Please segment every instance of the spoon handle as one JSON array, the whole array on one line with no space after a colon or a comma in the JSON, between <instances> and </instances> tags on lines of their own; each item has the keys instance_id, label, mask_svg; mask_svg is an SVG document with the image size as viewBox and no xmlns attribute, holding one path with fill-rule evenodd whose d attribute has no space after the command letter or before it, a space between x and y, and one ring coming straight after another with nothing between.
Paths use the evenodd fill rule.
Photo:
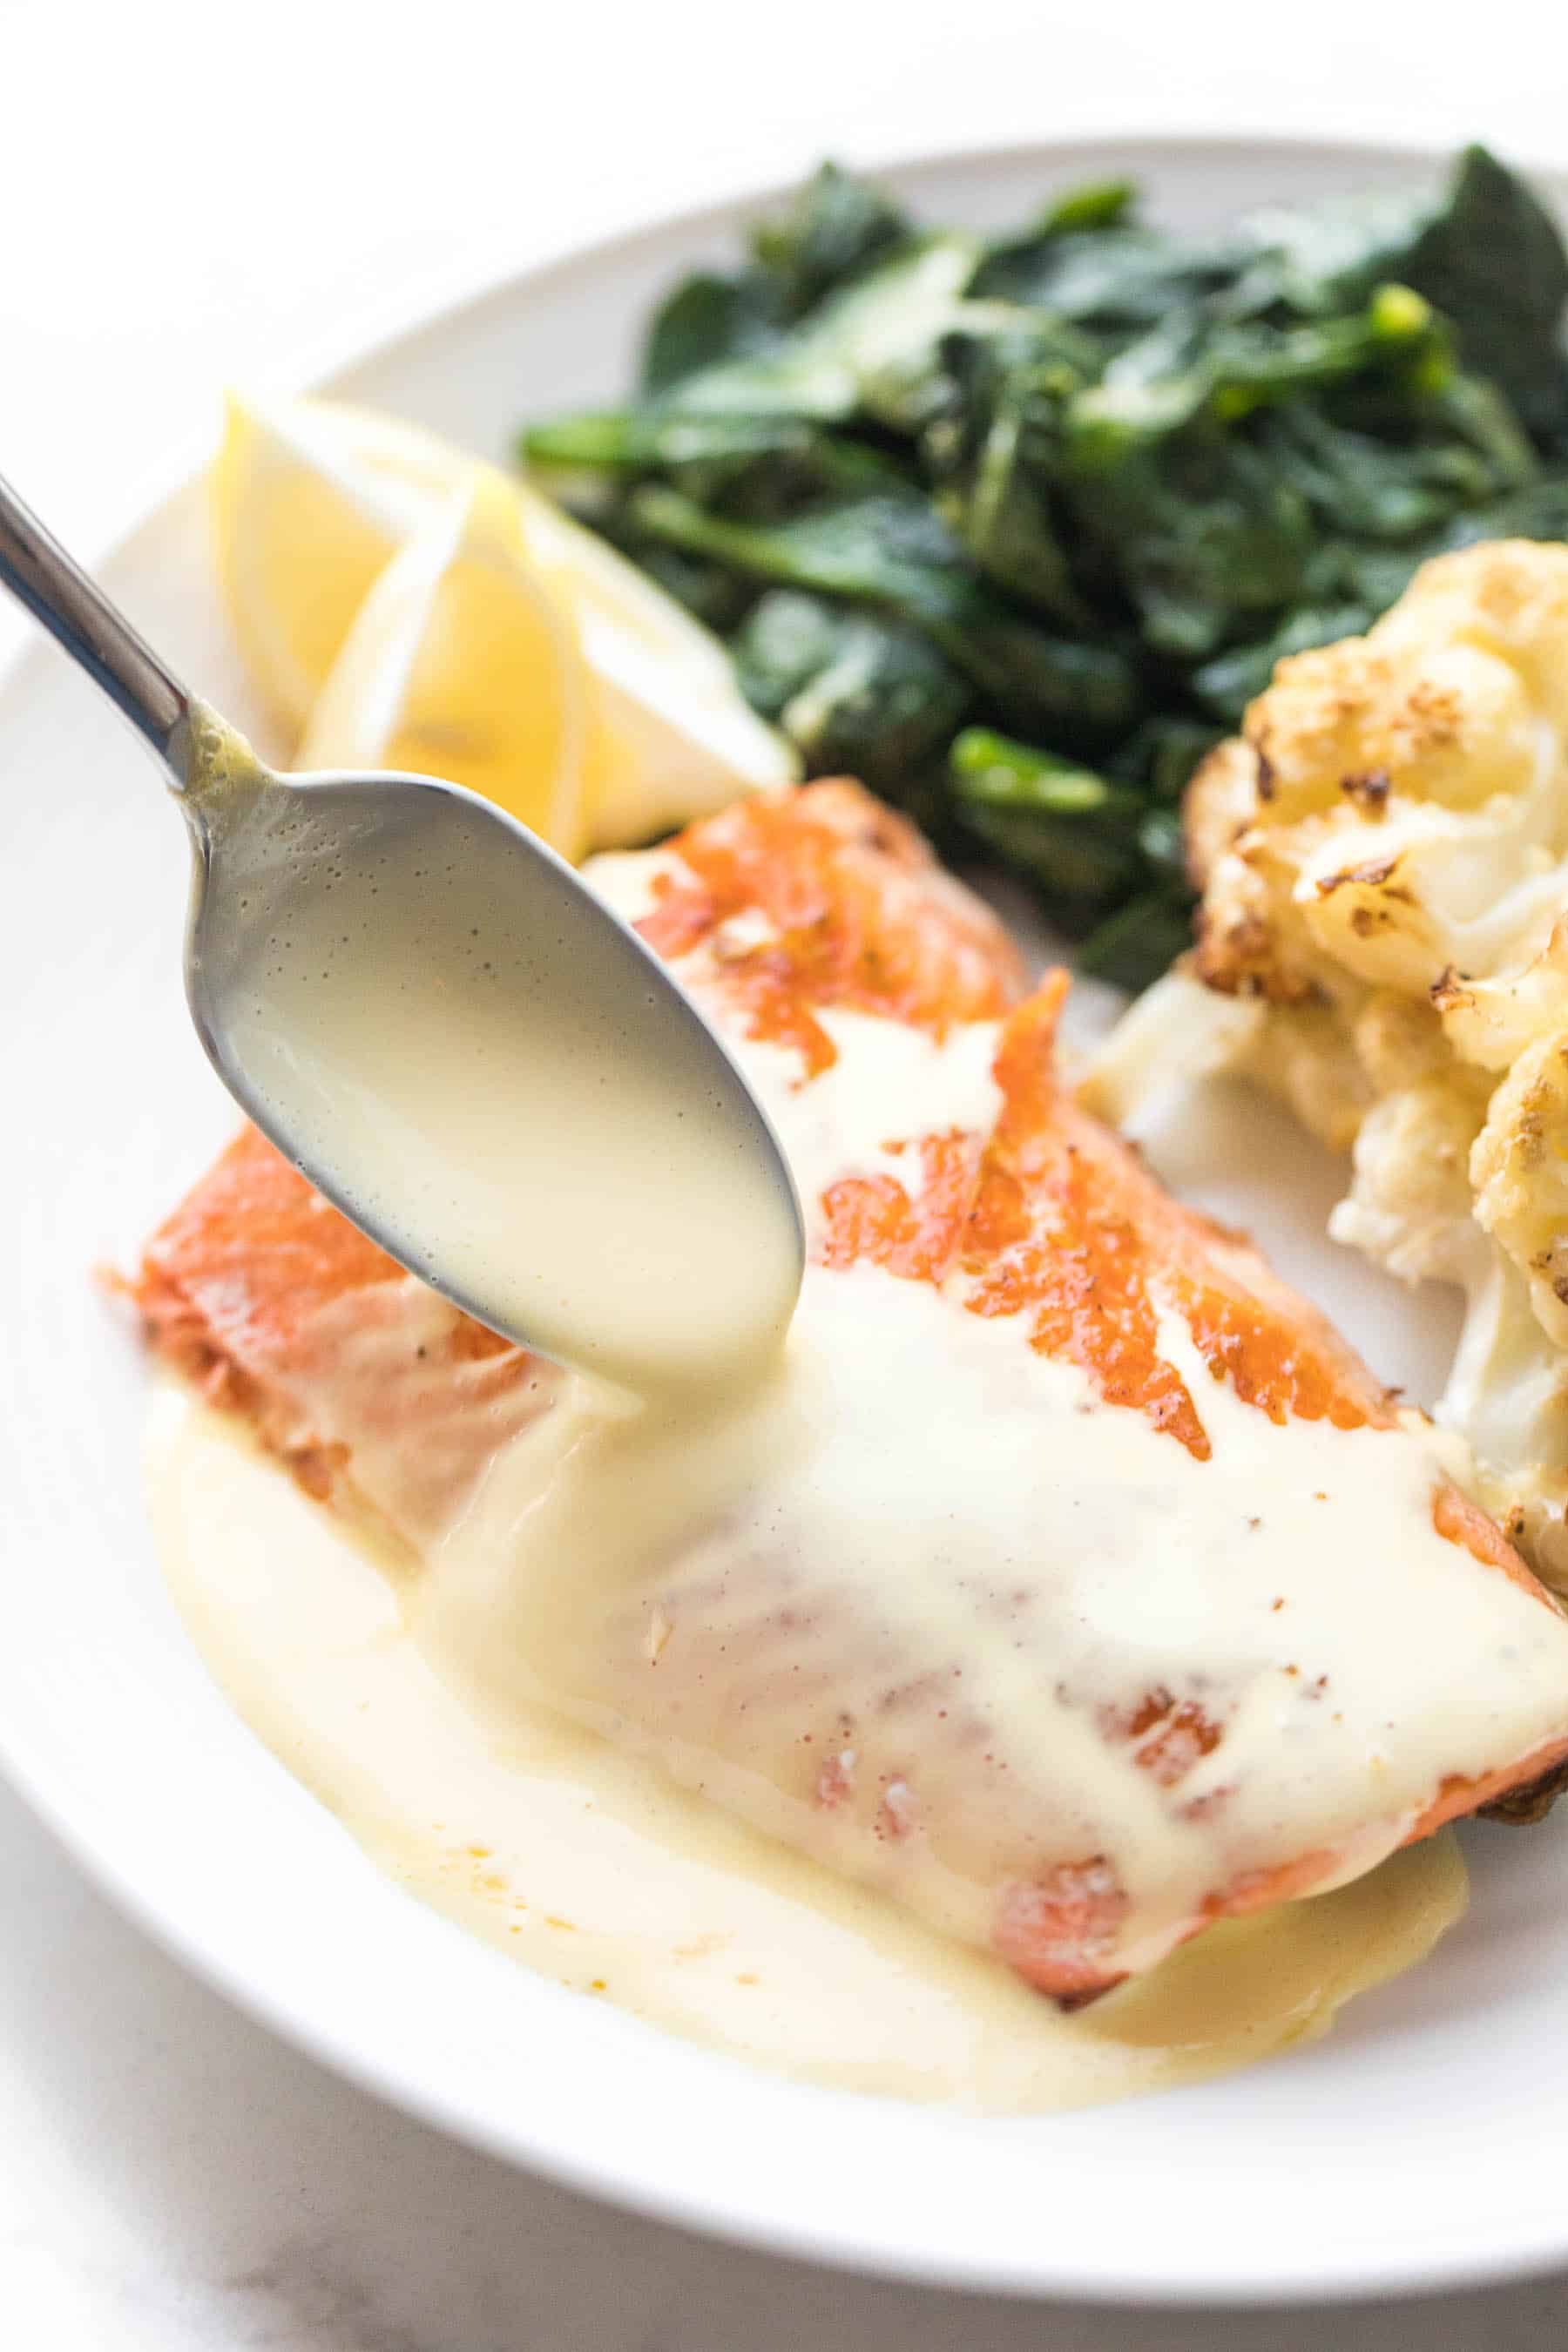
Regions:
<instances>
[{"instance_id":1,"label":"spoon handle","mask_svg":"<svg viewBox=\"0 0 1568 2352\"><path fill-rule=\"evenodd\" d=\"M4 479L0 477L0 579L140 730L164 765L174 790L183 792L187 781L190 697L120 611L76 563Z\"/></svg>"}]
</instances>

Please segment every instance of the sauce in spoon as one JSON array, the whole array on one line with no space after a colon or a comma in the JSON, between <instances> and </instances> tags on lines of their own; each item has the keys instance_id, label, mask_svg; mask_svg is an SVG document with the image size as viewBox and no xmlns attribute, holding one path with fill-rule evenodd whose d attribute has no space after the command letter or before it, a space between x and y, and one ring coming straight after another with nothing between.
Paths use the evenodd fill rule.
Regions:
<instances>
[{"instance_id":1,"label":"sauce in spoon","mask_svg":"<svg viewBox=\"0 0 1568 2352\"><path fill-rule=\"evenodd\" d=\"M334 1202L409 1267L496 1328L540 1351L644 1392L731 1383L770 1360L786 1330L801 1278L801 1216L784 1165L744 1078L649 950L536 842L512 856L489 808L450 788L411 779L395 798L375 779L276 780L212 714L201 710L187 806L207 874L193 941L193 1000L220 1003L224 1025L208 1047L259 1122Z\"/></svg>"}]
</instances>

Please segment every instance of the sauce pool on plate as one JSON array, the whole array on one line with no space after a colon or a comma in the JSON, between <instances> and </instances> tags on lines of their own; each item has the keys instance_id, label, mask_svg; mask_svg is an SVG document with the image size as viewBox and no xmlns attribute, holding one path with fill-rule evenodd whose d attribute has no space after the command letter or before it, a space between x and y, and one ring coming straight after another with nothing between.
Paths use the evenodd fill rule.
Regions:
<instances>
[{"instance_id":1,"label":"sauce pool on plate","mask_svg":"<svg viewBox=\"0 0 1568 2352\"><path fill-rule=\"evenodd\" d=\"M1215 1927L1152 1975L1068 2016L995 1960L931 1931L879 1897L747 1828L603 1740L538 1708L518 1706L504 1734L436 1675L407 1624L396 1566L302 1494L233 1424L166 1380L155 1399L148 1452L153 1523L170 1589L195 1643L243 1718L382 1867L415 1895L540 1973L728 2054L817 2083L999 2113L1088 2105L1223 2074L1321 2033L1343 2001L1417 1963L1464 1911L1465 1868L1450 1832L1405 1851L1346 1888Z\"/></svg>"}]
</instances>

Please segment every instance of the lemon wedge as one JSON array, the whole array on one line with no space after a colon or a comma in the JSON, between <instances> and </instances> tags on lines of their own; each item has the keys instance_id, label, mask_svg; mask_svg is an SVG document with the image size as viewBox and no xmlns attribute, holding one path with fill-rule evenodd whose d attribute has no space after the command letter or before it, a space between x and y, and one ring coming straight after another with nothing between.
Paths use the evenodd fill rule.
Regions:
<instances>
[{"instance_id":1,"label":"lemon wedge","mask_svg":"<svg viewBox=\"0 0 1568 2352\"><path fill-rule=\"evenodd\" d=\"M503 478L476 467L473 476L384 566L363 598L316 702L298 752L302 769L408 770L461 783L506 809L568 857L581 852L585 703L581 666L571 631L525 562L515 501Z\"/></svg>"},{"instance_id":2,"label":"lemon wedge","mask_svg":"<svg viewBox=\"0 0 1568 2352\"><path fill-rule=\"evenodd\" d=\"M394 554L470 483L477 463L422 432L360 410L303 400L269 405L229 395L223 439L210 478L211 509L218 576L238 643L254 681L285 728L302 729L369 589Z\"/></svg>"},{"instance_id":3,"label":"lemon wedge","mask_svg":"<svg viewBox=\"0 0 1568 2352\"><path fill-rule=\"evenodd\" d=\"M628 846L711 811L747 791L795 781L799 765L790 746L750 709L735 685L722 645L615 550L539 493L421 429L346 404L310 400L267 404L232 396L210 488L218 572L241 651L258 688L286 730L318 734L312 715L364 603L399 551L450 519L454 500L484 479L493 523L497 495L512 502L518 537L511 561L524 565L576 640L584 677L576 832L584 847ZM331 740L344 734L344 708L336 678ZM549 803L559 782L540 781L540 800ZM528 673L517 672L508 690L521 695ZM436 669L458 677L447 651ZM498 731L518 732L496 712ZM487 669L487 691L502 682Z\"/></svg>"},{"instance_id":4,"label":"lemon wedge","mask_svg":"<svg viewBox=\"0 0 1568 2352\"><path fill-rule=\"evenodd\" d=\"M715 811L745 791L791 783L799 778L799 760L792 746L752 710L736 686L727 653L720 640L605 542L525 482L517 486L525 535L537 570L574 616L591 688L584 787L592 847L632 845Z\"/></svg>"}]
</instances>

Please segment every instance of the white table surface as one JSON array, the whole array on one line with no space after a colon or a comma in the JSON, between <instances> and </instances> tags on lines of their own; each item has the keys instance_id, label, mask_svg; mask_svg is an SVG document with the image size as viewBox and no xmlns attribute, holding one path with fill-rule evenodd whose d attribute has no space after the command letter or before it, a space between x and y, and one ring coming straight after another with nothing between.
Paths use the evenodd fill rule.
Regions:
<instances>
[{"instance_id":1,"label":"white table surface","mask_svg":"<svg viewBox=\"0 0 1568 2352\"><path fill-rule=\"evenodd\" d=\"M394 1L275 0L248 11L215 0L0 0L5 102L0 461L75 544L98 551L207 436L225 380L288 382L463 285L625 223L805 167L825 151L862 162L928 147L1122 129L1257 130L1451 142L1481 134L1519 158L1568 163L1568 24L1558 0L1311 0L1294 16L1248 0L804 0L744 8L729 0L506 0ZM3 1787L0 1795L0 2342L37 2352L1559 2352L1568 2336L1568 2281L1355 2312L1166 2315L1018 2306L848 2280L705 2242L606 2210L470 2154L348 2088L239 2016L120 1919ZM20 633L0 615L0 652Z\"/></svg>"}]
</instances>

